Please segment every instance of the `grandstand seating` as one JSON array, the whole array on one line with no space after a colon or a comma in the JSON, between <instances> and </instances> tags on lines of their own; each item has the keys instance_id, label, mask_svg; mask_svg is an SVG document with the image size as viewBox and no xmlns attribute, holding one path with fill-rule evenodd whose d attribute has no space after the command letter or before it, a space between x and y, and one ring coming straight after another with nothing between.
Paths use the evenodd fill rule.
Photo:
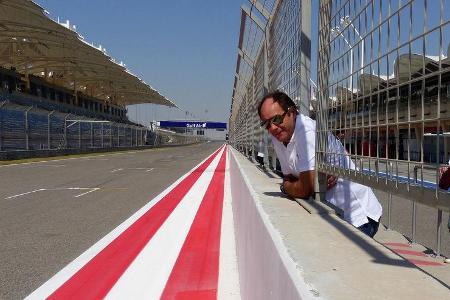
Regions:
<instances>
[{"instance_id":1,"label":"grandstand seating","mask_svg":"<svg viewBox=\"0 0 450 300\"><path fill-rule=\"evenodd\" d=\"M143 128L139 126L131 126L126 124L113 122L98 123L99 119L81 117L74 114L66 114L59 111L50 111L34 106L26 106L17 104L17 102L12 102L0 96L0 151L27 150L58 149L79 149L96 148L127 147L136 145L136 132L138 132L138 141L144 140L140 135L147 131L138 131ZM151 141L147 137L145 140ZM143 143L138 143L138 145L143 145Z\"/></svg>"}]
</instances>

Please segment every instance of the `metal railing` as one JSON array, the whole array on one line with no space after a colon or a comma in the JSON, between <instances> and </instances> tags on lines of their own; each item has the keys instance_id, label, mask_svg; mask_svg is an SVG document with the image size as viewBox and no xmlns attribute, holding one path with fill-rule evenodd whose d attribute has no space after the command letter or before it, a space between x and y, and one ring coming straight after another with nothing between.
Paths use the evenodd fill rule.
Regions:
<instances>
[{"instance_id":1,"label":"metal railing","mask_svg":"<svg viewBox=\"0 0 450 300\"><path fill-rule=\"evenodd\" d=\"M24 106L2 101L0 105L0 152L19 151L77 149L86 150L124 148L146 146L174 145L198 142L199 138L175 133L149 129L145 127L83 117L76 115L44 110L30 106Z\"/></svg>"}]
</instances>

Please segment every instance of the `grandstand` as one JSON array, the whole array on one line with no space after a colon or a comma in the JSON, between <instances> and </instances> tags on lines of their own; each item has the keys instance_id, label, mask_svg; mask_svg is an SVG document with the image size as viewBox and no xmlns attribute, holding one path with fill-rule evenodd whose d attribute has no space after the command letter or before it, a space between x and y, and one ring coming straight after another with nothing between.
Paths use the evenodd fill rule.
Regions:
<instances>
[{"instance_id":1,"label":"grandstand","mask_svg":"<svg viewBox=\"0 0 450 300\"><path fill-rule=\"evenodd\" d=\"M117 62L107 54L106 49L88 42L76 31L76 27L68 21L63 23L51 19L45 9L30 0L8 0L0 2L0 31L0 151L23 150L58 149L75 148L79 149L142 146L148 142L149 129L128 120L126 106L147 103L176 107L174 103L128 70L123 62Z\"/></svg>"}]
</instances>

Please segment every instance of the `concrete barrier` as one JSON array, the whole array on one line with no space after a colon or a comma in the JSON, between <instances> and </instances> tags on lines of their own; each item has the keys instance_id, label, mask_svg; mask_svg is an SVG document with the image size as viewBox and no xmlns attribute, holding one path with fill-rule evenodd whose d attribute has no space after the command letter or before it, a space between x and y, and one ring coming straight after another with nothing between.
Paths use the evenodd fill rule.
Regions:
<instances>
[{"instance_id":1,"label":"concrete barrier","mask_svg":"<svg viewBox=\"0 0 450 300\"><path fill-rule=\"evenodd\" d=\"M288 253L279 235L269 220L267 215L258 203L258 197L235 156L234 151L230 149L230 177L236 240L236 248L241 294L242 299L308 299L314 296L308 285L303 282L294 262Z\"/></svg>"},{"instance_id":2,"label":"concrete barrier","mask_svg":"<svg viewBox=\"0 0 450 300\"><path fill-rule=\"evenodd\" d=\"M399 244L397 233L381 228L376 237L379 241L372 239L342 219L331 209L323 209L322 204L315 201L293 201L283 196L279 191L280 178L269 172L265 174L240 153L230 147L230 180L236 242L236 251L242 299L393 299L449 299L449 282L450 266L403 241Z\"/></svg>"}]
</instances>

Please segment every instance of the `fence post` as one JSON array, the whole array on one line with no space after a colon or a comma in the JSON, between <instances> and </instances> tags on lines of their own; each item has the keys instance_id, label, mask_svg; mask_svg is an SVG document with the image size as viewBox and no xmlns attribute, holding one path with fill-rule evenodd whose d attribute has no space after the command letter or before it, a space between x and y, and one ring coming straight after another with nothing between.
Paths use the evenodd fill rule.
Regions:
<instances>
[{"instance_id":1,"label":"fence post","mask_svg":"<svg viewBox=\"0 0 450 300\"><path fill-rule=\"evenodd\" d=\"M101 123L101 148L104 148L104 123Z\"/></svg>"},{"instance_id":2,"label":"fence post","mask_svg":"<svg viewBox=\"0 0 450 300\"><path fill-rule=\"evenodd\" d=\"M79 135L78 140L79 138L78 144L78 148L81 149L82 147L81 148L82 144L82 139L81 128L81 124L80 120L78 120L79 122L78 128L79 130Z\"/></svg>"},{"instance_id":3,"label":"fence post","mask_svg":"<svg viewBox=\"0 0 450 300\"><path fill-rule=\"evenodd\" d=\"M48 113L48 126L47 130L48 128L47 135L47 145L48 145L47 149L50 150L51 148L51 116L54 112L55 111L50 111L52 112Z\"/></svg>"},{"instance_id":4,"label":"fence post","mask_svg":"<svg viewBox=\"0 0 450 300\"><path fill-rule=\"evenodd\" d=\"M65 116L64 121L64 148L67 149L68 147L67 130L67 119L70 114L69 114Z\"/></svg>"},{"instance_id":5,"label":"fence post","mask_svg":"<svg viewBox=\"0 0 450 300\"><path fill-rule=\"evenodd\" d=\"M91 148L94 148L94 137L93 139L94 135L94 131L93 126L94 123L91 122L91 130L90 134L91 144Z\"/></svg>"},{"instance_id":6,"label":"fence post","mask_svg":"<svg viewBox=\"0 0 450 300\"><path fill-rule=\"evenodd\" d=\"M416 200L414 199L412 199L412 233L411 242L414 243L416 242L416 227L417 211L417 207ZM418 170L419 166L417 165L415 166L414 167L414 181L416 185L418 182ZM421 185L423 185L423 181L422 180Z\"/></svg>"},{"instance_id":7,"label":"fence post","mask_svg":"<svg viewBox=\"0 0 450 300\"><path fill-rule=\"evenodd\" d=\"M0 151L4 150L3 149L3 116L0 111ZM5 105L6 101L5 101L1 103L0 104L0 109Z\"/></svg>"},{"instance_id":8,"label":"fence post","mask_svg":"<svg viewBox=\"0 0 450 300\"><path fill-rule=\"evenodd\" d=\"M137 147L138 145L138 131L136 127L135 129L135 141L136 139L135 143Z\"/></svg>"},{"instance_id":9,"label":"fence post","mask_svg":"<svg viewBox=\"0 0 450 300\"><path fill-rule=\"evenodd\" d=\"M26 146L26 150L29 150L29 127L28 116L28 112L34 107L29 107L25 112L25 132Z\"/></svg>"},{"instance_id":10,"label":"fence post","mask_svg":"<svg viewBox=\"0 0 450 300\"><path fill-rule=\"evenodd\" d=\"M442 210L438 208L437 228L436 232L437 236L437 244L436 249L438 249L434 252L436 252L436 256L440 256L441 248L441 237L442 219Z\"/></svg>"},{"instance_id":11,"label":"fence post","mask_svg":"<svg viewBox=\"0 0 450 300\"><path fill-rule=\"evenodd\" d=\"M117 126L117 147L120 147L120 127L118 123Z\"/></svg>"}]
</instances>

